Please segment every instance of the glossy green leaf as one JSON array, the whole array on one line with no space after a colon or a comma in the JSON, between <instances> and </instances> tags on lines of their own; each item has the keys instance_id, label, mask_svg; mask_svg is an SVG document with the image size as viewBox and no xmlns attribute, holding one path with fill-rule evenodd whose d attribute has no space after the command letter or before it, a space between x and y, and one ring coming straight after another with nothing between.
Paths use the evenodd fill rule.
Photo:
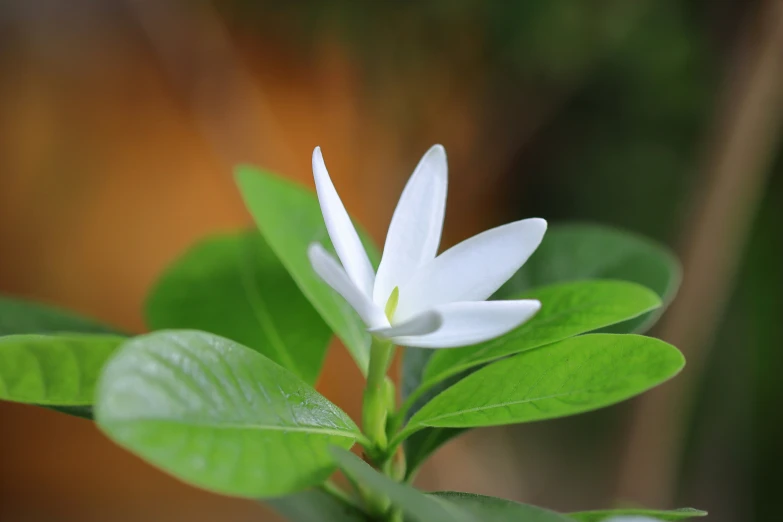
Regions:
<instances>
[{"instance_id":1,"label":"glossy green leaf","mask_svg":"<svg viewBox=\"0 0 783 522\"><path fill-rule=\"evenodd\" d=\"M527 323L503 336L478 345L450 350L440 350L434 354L425 369L424 382L436 382L470 368L504 357L558 341L636 317L660 306L660 300L656 294L647 288L630 282L597 280L564 283L531 290L514 298L537 299L543 304L541 310Z\"/></svg>"},{"instance_id":2,"label":"glossy green leaf","mask_svg":"<svg viewBox=\"0 0 783 522\"><path fill-rule=\"evenodd\" d=\"M636 317L660 305L660 300L654 292L637 284L621 281L596 280L561 283L532 290L514 298L540 299L543 308L534 318L515 330L499 338L473 346L449 350L429 351L432 355L420 354L421 350L406 351L403 366L403 385L410 387L417 383L419 388L408 392L407 414L409 418L429 401L479 366L500 358L549 344ZM441 445L462 432L458 430L428 428L405 441L410 473L414 473L420 464ZM428 361L423 371L419 368L422 361Z\"/></svg>"},{"instance_id":3,"label":"glossy green leaf","mask_svg":"<svg viewBox=\"0 0 783 522\"><path fill-rule=\"evenodd\" d=\"M495 296L499 298L516 298L529 292L531 296L538 291L547 291L548 285L601 278L634 282L651 289L665 302L671 300L679 283L680 272L679 265L673 255L664 247L644 238L608 227L575 224L550 226L542 244L524 266ZM402 389L409 417L452 382L459 379L470 361L460 364L462 358L477 347L435 352L407 348L403 360ZM442 443L456 436L459 432L425 429L405 442L411 472ZM652 324L661 310L651 306L648 310L602 324L598 323L582 331L575 330L570 336L599 328L605 332L621 332L642 331ZM541 296L544 307L534 319L516 331L482 346L503 346L497 350L513 353L537 347L525 340L508 343L508 338L533 328L547 316L547 296Z\"/></svg>"},{"instance_id":4,"label":"glossy green leaf","mask_svg":"<svg viewBox=\"0 0 783 522\"><path fill-rule=\"evenodd\" d=\"M347 415L292 373L260 354L235 342L209 333L183 330L158 332L136 338L126 343L106 366L98 385L96 405L96 419L101 429L114 441L158 467L189 483L220 493L254 498L284 495L300 491L324 481L335 467L327 449L332 446L350 447L360 435L358 429Z\"/></svg>"},{"instance_id":5,"label":"glossy green leaf","mask_svg":"<svg viewBox=\"0 0 783 522\"><path fill-rule=\"evenodd\" d=\"M114 352L126 339L120 336L101 334L22 334L0 337L0 399L9 401L43 406L77 416L90 418L96 383L104 364Z\"/></svg>"},{"instance_id":6,"label":"glossy green leaf","mask_svg":"<svg viewBox=\"0 0 783 522\"><path fill-rule=\"evenodd\" d=\"M318 377L332 332L296 285L289 274L257 231L211 236L191 248L165 271L150 295L146 308L147 321L151 329L196 329L217 334L258 351L312 384Z\"/></svg>"},{"instance_id":7,"label":"glossy green leaf","mask_svg":"<svg viewBox=\"0 0 783 522\"><path fill-rule=\"evenodd\" d=\"M353 453L334 447L332 453L338 465L345 474L363 487L377 495L382 495L388 498L393 505L399 507L412 521L421 522L481 522L475 516L451 503L435 497L427 495L405 484L401 484L378 472Z\"/></svg>"},{"instance_id":8,"label":"glossy green leaf","mask_svg":"<svg viewBox=\"0 0 783 522\"><path fill-rule=\"evenodd\" d=\"M657 339L633 335L590 334L576 337L491 364L465 378L433 399L413 416L398 439L425 427L440 427L463 428L521 423L571 415L607 406L634 396L674 376L684 365L682 354L674 347Z\"/></svg>"},{"instance_id":9,"label":"glossy green leaf","mask_svg":"<svg viewBox=\"0 0 783 522\"><path fill-rule=\"evenodd\" d=\"M354 310L314 273L307 256L307 246L313 242L319 242L327 249L332 250L316 195L310 190L275 175L245 166L237 170L236 178L246 204L265 239L302 291L326 322L344 343L362 371L366 373L369 360L370 337L365 326ZM376 267L380 256L366 234L360 231L365 247L372 262Z\"/></svg>"},{"instance_id":10,"label":"glossy green leaf","mask_svg":"<svg viewBox=\"0 0 783 522\"><path fill-rule=\"evenodd\" d=\"M472 513L483 522L574 522L570 517L539 507L523 504L505 499L468 493L454 492L436 492L430 494L450 502Z\"/></svg>"},{"instance_id":11,"label":"glossy green leaf","mask_svg":"<svg viewBox=\"0 0 783 522\"><path fill-rule=\"evenodd\" d=\"M591 279L614 279L635 282L655 291L666 305L672 300L680 283L681 269L678 261L668 248L645 237L609 227L589 224L562 224L551 226L538 249L525 264L498 293L498 297L505 298L533 288L560 282ZM663 309L659 309L607 329L613 333L641 332L651 327Z\"/></svg>"},{"instance_id":12,"label":"glossy green leaf","mask_svg":"<svg viewBox=\"0 0 783 522\"><path fill-rule=\"evenodd\" d=\"M0 336L19 334L59 333L63 332L80 333L120 333L114 328L71 312L47 305L9 297L0 297Z\"/></svg>"},{"instance_id":13,"label":"glossy green leaf","mask_svg":"<svg viewBox=\"0 0 783 522\"><path fill-rule=\"evenodd\" d=\"M567 514L570 518L579 522L602 522L612 517L625 516L632 516L649 517L664 521L677 521L706 516L707 512L691 508L682 508L673 510L624 509L608 510L599 510L571 513Z\"/></svg>"},{"instance_id":14,"label":"glossy green leaf","mask_svg":"<svg viewBox=\"0 0 783 522\"><path fill-rule=\"evenodd\" d=\"M290 522L371 522L367 516L356 508L320 490L309 490L303 492L274 499L270 499L265 502Z\"/></svg>"},{"instance_id":15,"label":"glossy green leaf","mask_svg":"<svg viewBox=\"0 0 783 522\"><path fill-rule=\"evenodd\" d=\"M121 335L118 329L89 318L81 316L70 311L43 304L10 297L0 297L0 336L25 334L68 333L102 334L100 333ZM92 419L92 398L88 403L77 405L64 405L48 404L47 408L71 415L88 419ZM64 375L60 375L59 379L69 379ZM6 400L13 400L7 396Z\"/></svg>"}]
</instances>

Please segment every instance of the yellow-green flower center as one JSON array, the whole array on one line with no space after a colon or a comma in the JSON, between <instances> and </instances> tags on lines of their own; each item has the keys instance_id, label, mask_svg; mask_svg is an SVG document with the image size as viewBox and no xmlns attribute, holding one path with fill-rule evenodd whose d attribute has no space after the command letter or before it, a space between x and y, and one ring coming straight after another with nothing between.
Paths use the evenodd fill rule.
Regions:
<instances>
[{"instance_id":1,"label":"yellow-green flower center","mask_svg":"<svg viewBox=\"0 0 783 522\"><path fill-rule=\"evenodd\" d=\"M390 324L397 308L399 300L399 287L394 287L387 301L385 308L385 314Z\"/></svg>"}]
</instances>

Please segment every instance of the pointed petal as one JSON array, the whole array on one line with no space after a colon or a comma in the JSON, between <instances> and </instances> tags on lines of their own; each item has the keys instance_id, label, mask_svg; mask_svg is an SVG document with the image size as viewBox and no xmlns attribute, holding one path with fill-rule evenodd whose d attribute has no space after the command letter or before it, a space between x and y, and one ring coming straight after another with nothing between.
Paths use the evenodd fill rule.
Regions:
<instances>
[{"instance_id":1,"label":"pointed petal","mask_svg":"<svg viewBox=\"0 0 783 522\"><path fill-rule=\"evenodd\" d=\"M345 208L338 195L325 166L320 147L315 147L312 160L315 184L320 205L328 233L337 254L346 272L355 285L367 296L371 296L374 282L374 271L364 248Z\"/></svg>"},{"instance_id":2,"label":"pointed petal","mask_svg":"<svg viewBox=\"0 0 783 522\"><path fill-rule=\"evenodd\" d=\"M369 328L388 326L388 322L382 310L375 306L373 302L355 286L345 271L333 257L318 243L312 243L308 248L308 256L314 270L322 280L343 297L358 314Z\"/></svg>"},{"instance_id":3,"label":"pointed petal","mask_svg":"<svg viewBox=\"0 0 783 522\"><path fill-rule=\"evenodd\" d=\"M423 348L452 348L472 345L498 337L521 325L535 315L542 305L538 300L501 300L499 301L465 302L453 303L437 307L433 311L439 313L444 321L442 327L431 334L393 337L394 344Z\"/></svg>"},{"instance_id":4,"label":"pointed petal","mask_svg":"<svg viewBox=\"0 0 783 522\"><path fill-rule=\"evenodd\" d=\"M447 185L447 162L444 148L440 145L435 145L425 153L405 187L393 215L387 235L382 259L376 276L373 298L376 304L383 306L395 286L403 285L421 266L435 258L440 241L445 212Z\"/></svg>"},{"instance_id":5,"label":"pointed petal","mask_svg":"<svg viewBox=\"0 0 783 522\"><path fill-rule=\"evenodd\" d=\"M384 338L393 338L403 336L417 336L429 334L438 330L443 325L443 318L437 311L427 311L403 323L388 327L373 328L369 330L371 334Z\"/></svg>"},{"instance_id":6,"label":"pointed petal","mask_svg":"<svg viewBox=\"0 0 783 522\"><path fill-rule=\"evenodd\" d=\"M423 267L404 285L400 287L396 317L405 320L423 311L451 302L480 301L487 299L521 267L538 246L543 238L547 225L545 219L533 218L507 224L481 233L451 248Z\"/></svg>"}]
</instances>

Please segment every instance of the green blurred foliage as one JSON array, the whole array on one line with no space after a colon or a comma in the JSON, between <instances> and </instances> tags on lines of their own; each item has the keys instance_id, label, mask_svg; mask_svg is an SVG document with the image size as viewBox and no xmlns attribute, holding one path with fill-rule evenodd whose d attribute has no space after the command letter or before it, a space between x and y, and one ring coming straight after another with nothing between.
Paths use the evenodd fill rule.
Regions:
<instances>
[{"instance_id":1,"label":"green blurred foliage","mask_svg":"<svg viewBox=\"0 0 783 522\"><path fill-rule=\"evenodd\" d=\"M527 187L519 204L531 216L545 209L550 218L586 218L627 228L661 239L676 238L677 226L682 220L682 207L690 187L690 178L698 166L700 146L714 103L718 69L710 49L703 19L686 16L681 2L660 2L649 8L621 45L605 58L585 86L523 152L518 170L535 172L534 185Z\"/></svg>"},{"instance_id":2,"label":"green blurred foliage","mask_svg":"<svg viewBox=\"0 0 783 522\"><path fill-rule=\"evenodd\" d=\"M755 494L754 505L757 520L772 520L779 516L779 476L783 461L783 419L780 414L783 404L783 387L780 376L783 368L783 324L780 319L783 306L783 234L780 229L783 223L783 158L779 158L772 181L756 222L756 228L748 252L748 259L740 279L740 297L746 306L744 312L748 322L744 331L746 344L730 346L725 348L750 358L752 371L751 390L752 439L751 452L752 485Z\"/></svg>"},{"instance_id":3,"label":"green blurred foliage","mask_svg":"<svg viewBox=\"0 0 783 522\"><path fill-rule=\"evenodd\" d=\"M769 186L763 198L737 279L737 284L718 329L693 408L692 429L684 455L684 486L680 495L695 502L708 498L714 503L724 498L718 508L727 514L721 518L728 520L744 518L751 511L751 520L765 521L778 519L779 471L783 465L783 422L780 414L783 403L783 388L780 376L783 365L783 325L780 320L783 307L783 253L783 157L779 155Z\"/></svg>"}]
</instances>

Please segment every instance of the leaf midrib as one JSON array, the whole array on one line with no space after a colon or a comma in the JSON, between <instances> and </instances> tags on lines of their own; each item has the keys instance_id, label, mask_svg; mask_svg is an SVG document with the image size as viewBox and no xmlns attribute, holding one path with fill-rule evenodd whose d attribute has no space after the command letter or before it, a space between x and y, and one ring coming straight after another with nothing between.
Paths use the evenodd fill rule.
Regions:
<instances>
[{"instance_id":1,"label":"leaf midrib","mask_svg":"<svg viewBox=\"0 0 783 522\"><path fill-rule=\"evenodd\" d=\"M571 390L567 392L518 400L516 400L464 409L457 412L451 412L426 419L427 423L420 421L411 425L414 432L421 427L427 427L442 428L455 426L443 426L428 424L438 420L476 412L490 410L510 406L514 406L523 404L568 396L574 394L586 393L599 391L601 387L590 387L585 389ZM457 426L458 428L463 426Z\"/></svg>"},{"instance_id":2,"label":"leaf midrib","mask_svg":"<svg viewBox=\"0 0 783 522\"><path fill-rule=\"evenodd\" d=\"M302 427L285 427L273 425L257 424L225 423L215 424L208 422L186 422L162 418L122 418L124 419L104 420L102 424L119 424L130 423L136 425L147 423L160 423L177 425L198 428L206 428L218 430L240 430L263 431L276 431L325 435L341 437L357 440L360 436L355 432L324 428Z\"/></svg>"},{"instance_id":3,"label":"leaf midrib","mask_svg":"<svg viewBox=\"0 0 783 522\"><path fill-rule=\"evenodd\" d=\"M458 411L444 414L428 418L427 422L432 422L443 419L466 414L473 413L479 411L483 411L529 403L538 401L567 396L573 394L595 391L592 387L587 389L577 390L545 396L540 396L527 399L508 401L491 405L479 406ZM431 427L443 427L429 424L419 421L419 425Z\"/></svg>"},{"instance_id":4,"label":"leaf midrib","mask_svg":"<svg viewBox=\"0 0 783 522\"><path fill-rule=\"evenodd\" d=\"M248 264L250 255L239 255L239 270L241 275L242 285L245 292L248 302L262 329L266 332L271 345L280 358L284 365L294 371L299 375L306 379L301 369L296 363L286 348L280 334L271 318L265 302L254 283L257 283L254 271Z\"/></svg>"},{"instance_id":5,"label":"leaf midrib","mask_svg":"<svg viewBox=\"0 0 783 522\"><path fill-rule=\"evenodd\" d=\"M433 376L427 377L425 368L425 383L436 383L460 372L494 359L504 357L502 355L488 359L481 357L503 344L498 341L489 341L491 342L476 352L472 352ZM527 328L530 332L534 332L541 327L548 327L552 321L560 319L564 316L572 315L581 311L594 307L596 303L602 303L602 300L593 300L578 306L572 307L552 315ZM647 308L621 320L595 327L587 331L592 331L639 317L643 314L660 307L660 302L650 304ZM533 340L531 346L524 347L520 350L511 352L504 356L511 355L558 342L574 336L552 340ZM522 334L515 342L524 342L526 334Z\"/></svg>"}]
</instances>

